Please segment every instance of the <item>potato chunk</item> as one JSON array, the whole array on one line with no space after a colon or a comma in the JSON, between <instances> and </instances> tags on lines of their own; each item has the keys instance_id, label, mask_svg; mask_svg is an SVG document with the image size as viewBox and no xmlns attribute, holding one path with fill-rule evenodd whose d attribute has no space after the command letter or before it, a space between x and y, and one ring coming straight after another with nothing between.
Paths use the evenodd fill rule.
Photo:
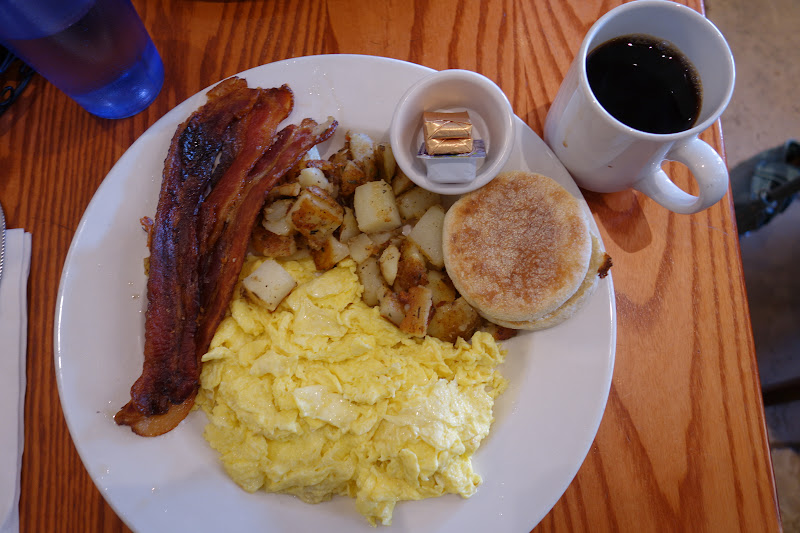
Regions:
<instances>
[{"instance_id":1,"label":"potato chunk","mask_svg":"<svg viewBox=\"0 0 800 533\"><path fill-rule=\"evenodd\" d=\"M360 186L370 181L362 168L355 162L350 160L349 160L344 163L341 171L340 184L340 192L341 196L346 197L353 195L356 189Z\"/></svg>"},{"instance_id":2,"label":"potato chunk","mask_svg":"<svg viewBox=\"0 0 800 533\"><path fill-rule=\"evenodd\" d=\"M296 242L293 235L279 235L269 231L261 226L256 225L251 235L250 243L254 250L260 255L267 257L287 257L293 255L297 250Z\"/></svg>"},{"instance_id":3,"label":"potato chunk","mask_svg":"<svg viewBox=\"0 0 800 533\"><path fill-rule=\"evenodd\" d=\"M396 165L395 175L392 181L392 187L394 194L398 196L414 187L414 182L410 180L400 167Z\"/></svg>"},{"instance_id":4,"label":"potato chunk","mask_svg":"<svg viewBox=\"0 0 800 533\"><path fill-rule=\"evenodd\" d=\"M349 141L349 148L353 159L357 161L363 160L370 157L374 158L374 154L375 148L373 140L366 134L362 133L354 133L348 132L347 136Z\"/></svg>"},{"instance_id":5,"label":"potato chunk","mask_svg":"<svg viewBox=\"0 0 800 533\"><path fill-rule=\"evenodd\" d=\"M425 336L432 307L432 300L430 288L417 286L410 289L407 294L407 300L409 307L398 329L412 335L420 337Z\"/></svg>"},{"instance_id":6,"label":"potato chunk","mask_svg":"<svg viewBox=\"0 0 800 533\"><path fill-rule=\"evenodd\" d=\"M316 250L311 249L311 254L314 260L316 268L323 271L331 269L342 260L350 255L348 246L343 244L332 235L330 235L322 247Z\"/></svg>"},{"instance_id":7,"label":"potato chunk","mask_svg":"<svg viewBox=\"0 0 800 533\"><path fill-rule=\"evenodd\" d=\"M400 252L396 246L390 245L384 250L379 259L380 270L384 278L389 285L393 284L397 274L400 256Z\"/></svg>"},{"instance_id":8,"label":"potato chunk","mask_svg":"<svg viewBox=\"0 0 800 533\"><path fill-rule=\"evenodd\" d=\"M294 204L288 214L294 227L307 238L311 247L318 249L324 245L330 235L341 225L344 214L343 208L323 190L315 186L309 186L303 190Z\"/></svg>"},{"instance_id":9,"label":"potato chunk","mask_svg":"<svg viewBox=\"0 0 800 533\"><path fill-rule=\"evenodd\" d=\"M395 278L394 289L397 291L405 291L414 286L424 285L428 285L427 270L424 256L416 246L411 241L407 240L402 243L400 250L401 254L398 265L398 270Z\"/></svg>"},{"instance_id":10,"label":"potato chunk","mask_svg":"<svg viewBox=\"0 0 800 533\"><path fill-rule=\"evenodd\" d=\"M443 250L443 236L442 236L445 213L443 208L438 205L434 205L427 210L414 227L408 237L412 241L416 244L434 266L441 269L444 265Z\"/></svg>"},{"instance_id":11,"label":"potato chunk","mask_svg":"<svg viewBox=\"0 0 800 533\"><path fill-rule=\"evenodd\" d=\"M400 196L396 200L401 218L405 221L416 219L420 219L428 210L432 206L441 204L441 198L439 194L427 190L420 187L414 187Z\"/></svg>"},{"instance_id":12,"label":"potato chunk","mask_svg":"<svg viewBox=\"0 0 800 533\"><path fill-rule=\"evenodd\" d=\"M380 271L377 258L370 257L357 266L357 272L362 285L364 286L364 291L362 294L362 298L365 303L370 306L375 306L379 304L379 297L384 290L388 290L382 277Z\"/></svg>"},{"instance_id":13,"label":"potato chunk","mask_svg":"<svg viewBox=\"0 0 800 533\"><path fill-rule=\"evenodd\" d=\"M385 182L379 180L360 185L356 190L354 196L354 209L359 228L362 232L369 233L388 231L400 227L402 223L393 192L391 186Z\"/></svg>"},{"instance_id":14,"label":"potato chunk","mask_svg":"<svg viewBox=\"0 0 800 533\"><path fill-rule=\"evenodd\" d=\"M391 240L397 237L399 233L398 229L390 231L373 233L369 234L370 239L374 242L379 249L382 249L389 244Z\"/></svg>"},{"instance_id":15,"label":"potato chunk","mask_svg":"<svg viewBox=\"0 0 800 533\"><path fill-rule=\"evenodd\" d=\"M396 162L390 143L380 143L375 148L376 163L378 167L378 177L390 183L395 174Z\"/></svg>"},{"instance_id":16,"label":"potato chunk","mask_svg":"<svg viewBox=\"0 0 800 533\"><path fill-rule=\"evenodd\" d=\"M379 296L379 306L380 314L389 320L397 326L400 325L405 317L405 310L404 305L397 295L386 287Z\"/></svg>"},{"instance_id":17,"label":"potato chunk","mask_svg":"<svg viewBox=\"0 0 800 533\"><path fill-rule=\"evenodd\" d=\"M283 200L277 200L266 206L263 211L263 217L262 226L267 230L278 235L289 235L294 231L288 213L294 204L294 199L285 199Z\"/></svg>"},{"instance_id":18,"label":"potato chunk","mask_svg":"<svg viewBox=\"0 0 800 533\"><path fill-rule=\"evenodd\" d=\"M344 167L349 160L352 160L348 146L345 146L333 154L329 157L329 161L335 166Z\"/></svg>"},{"instance_id":19,"label":"potato chunk","mask_svg":"<svg viewBox=\"0 0 800 533\"><path fill-rule=\"evenodd\" d=\"M333 188L331 184L327 179L323 171L318 168L308 167L300 171L297 184L301 187L306 188L312 186L318 187L329 194L333 192Z\"/></svg>"},{"instance_id":20,"label":"potato chunk","mask_svg":"<svg viewBox=\"0 0 800 533\"><path fill-rule=\"evenodd\" d=\"M458 337L469 340L482 322L478 313L463 298L459 298L452 303L444 303L436 308L427 330L428 334L446 342L454 343Z\"/></svg>"},{"instance_id":21,"label":"potato chunk","mask_svg":"<svg viewBox=\"0 0 800 533\"><path fill-rule=\"evenodd\" d=\"M356 219L353 210L349 207L344 207L344 214L342 223L339 230L339 240L344 243L346 243L351 239L355 237L361 233L358 227Z\"/></svg>"},{"instance_id":22,"label":"potato chunk","mask_svg":"<svg viewBox=\"0 0 800 533\"><path fill-rule=\"evenodd\" d=\"M378 173L375 155L375 146L373 141L368 135L361 133L348 133L350 152L353 159L364 172L367 182L376 179Z\"/></svg>"},{"instance_id":23,"label":"potato chunk","mask_svg":"<svg viewBox=\"0 0 800 533\"><path fill-rule=\"evenodd\" d=\"M270 190L268 196L268 200L290 197L295 197L299 195L302 187L298 182L293 182L291 183L287 183L277 186Z\"/></svg>"},{"instance_id":24,"label":"potato chunk","mask_svg":"<svg viewBox=\"0 0 800 533\"><path fill-rule=\"evenodd\" d=\"M361 263L378 251L378 247L365 233L360 233L359 235L349 240L347 244L349 248L350 255L357 263Z\"/></svg>"},{"instance_id":25,"label":"potato chunk","mask_svg":"<svg viewBox=\"0 0 800 533\"><path fill-rule=\"evenodd\" d=\"M456 298L456 291L449 278L445 273L434 270L429 270L427 274L428 280L427 286L431 289L434 305L437 306L441 303L452 303Z\"/></svg>"},{"instance_id":26,"label":"potato chunk","mask_svg":"<svg viewBox=\"0 0 800 533\"><path fill-rule=\"evenodd\" d=\"M293 290L296 285L295 281L289 273L278 263L271 259L267 259L254 271L244 279L242 283L248 295L255 297L256 301L260 301L269 311L274 311L285 297Z\"/></svg>"}]
</instances>

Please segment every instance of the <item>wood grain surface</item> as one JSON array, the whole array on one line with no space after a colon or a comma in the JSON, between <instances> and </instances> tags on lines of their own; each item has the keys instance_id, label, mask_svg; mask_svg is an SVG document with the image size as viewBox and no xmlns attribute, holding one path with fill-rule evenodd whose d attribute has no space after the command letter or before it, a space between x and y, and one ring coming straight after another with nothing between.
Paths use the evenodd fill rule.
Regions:
<instances>
[{"instance_id":1,"label":"wood grain surface","mask_svg":"<svg viewBox=\"0 0 800 533\"><path fill-rule=\"evenodd\" d=\"M34 79L23 96L0 119L0 198L11 227L23 227L33 234L28 341L25 447L22 473L21 530L30 532L127 531L89 478L73 446L59 403L53 356L53 320L58 284L66 254L84 210L109 169L139 135L176 104L207 86L240 71L277 60L311 54L354 53L387 56L432 67L473 69L493 79L505 90L517 114L541 135L546 113L585 32L598 17L618 4L618 0L478 0L474 1L264 0L133 0L166 64L166 80L160 95L147 110L127 120L104 120L91 116L39 76ZM671 214L636 192L586 194L612 258L618 320L616 366L606 412L586 461L560 501L537 527L537 531L634 531L751 532L780 530L760 389L736 231L730 197L698 215ZM691 191L693 183L685 168L671 163L669 171L678 184ZM702 137L722 151L722 133L717 125ZM690 0L688 5L702 11L699 0Z\"/></svg>"}]
</instances>

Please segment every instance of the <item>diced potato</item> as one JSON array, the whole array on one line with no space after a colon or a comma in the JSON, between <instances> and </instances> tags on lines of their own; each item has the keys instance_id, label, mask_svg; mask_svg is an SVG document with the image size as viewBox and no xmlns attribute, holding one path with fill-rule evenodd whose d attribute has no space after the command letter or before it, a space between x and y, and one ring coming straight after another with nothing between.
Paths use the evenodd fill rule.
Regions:
<instances>
[{"instance_id":1,"label":"diced potato","mask_svg":"<svg viewBox=\"0 0 800 533\"><path fill-rule=\"evenodd\" d=\"M358 263L363 263L368 258L378 252L378 248L367 234L361 233L348 241L349 252L351 257Z\"/></svg>"},{"instance_id":2,"label":"diced potato","mask_svg":"<svg viewBox=\"0 0 800 533\"><path fill-rule=\"evenodd\" d=\"M342 206L321 189L315 186L311 186L303 190L289 212L289 216L294 227L307 238L311 247L318 249L322 247L329 237L342 223L344 212Z\"/></svg>"},{"instance_id":3,"label":"diced potato","mask_svg":"<svg viewBox=\"0 0 800 533\"><path fill-rule=\"evenodd\" d=\"M348 134L350 151L353 159L360 167L363 170L367 180L370 181L376 179L378 173L375 156L375 146L373 141L368 135L361 133L351 134Z\"/></svg>"},{"instance_id":4,"label":"diced potato","mask_svg":"<svg viewBox=\"0 0 800 533\"><path fill-rule=\"evenodd\" d=\"M414 183L407 176L398 165L396 168L395 175L392 181L392 187L394 194L398 196L414 187Z\"/></svg>"},{"instance_id":5,"label":"diced potato","mask_svg":"<svg viewBox=\"0 0 800 533\"><path fill-rule=\"evenodd\" d=\"M359 228L362 232L371 233L392 230L400 227L402 223L395 200L394 194L390 185L383 181L373 181L359 186L355 191L354 200L354 209Z\"/></svg>"},{"instance_id":6,"label":"diced potato","mask_svg":"<svg viewBox=\"0 0 800 533\"><path fill-rule=\"evenodd\" d=\"M399 326L405 317L405 312L404 305L396 293L393 292L386 287L379 296L379 308L381 315L389 320L396 325Z\"/></svg>"},{"instance_id":7,"label":"diced potato","mask_svg":"<svg viewBox=\"0 0 800 533\"><path fill-rule=\"evenodd\" d=\"M396 198L396 202L402 219L405 221L421 218L427 211L430 207L441 204L441 196L438 194L416 186Z\"/></svg>"},{"instance_id":8,"label":"diced potato","mask_svg":"<svg viewBox=\"0 0 800 533\"><path fill-rule=\"evenodd\" d=\"M384 250L379 259L379 263L382 274L385 280L389 285L393 285L394 282L397 275L400 253L399 249L395 245L390 245Z\"/></svg>"},{"instance_id":9,"label":"diced potato","mask_svg":"<svg viewBox=\"0 0 800 533\"><path fill-rule=\"evenodd\" d=\"M286 183L275 187L270 191L268 195L268 199L274 199L290 197L295 197L299 195L301 191L301 185L295 181L291 183Z\"/></svg>"},{"instance_id":10,"label":"diced potato","mask_svg":"<svg viewBox=\"0 0 800 533\"><path fill-rule=\"evenodd\" d=\"M339 166L344 167L347 162L351 160L349 148L345 144L345 146L335 153L329 157L329 161L335 165Z\"/></svg>"},{"instance_id":11,"label":"diced potato","mask_svg":"<svg viewBox=\"0 0 800 533\"><path fill-rule=\"evenodd\" d=\"M478 313L464 299L460 297L452 303L445 303L436 307L432 318L428 326L427 333L446 342L454 343L458 337L469 340L482 322Z\"/></svg>"},{"instance_id":12,"label":"diced potato","mask_svg":"<svg viewBox=\"0 0 800 533\"><path fill-rule=\"evenodd\" d=\"M353 160L362 160L368 157L374 157L375 148L373 140L367 135L363 133L352 133L348 132L350 154L351 153Z\"/></svg>"},{"instance_id":13,"label":"diced potato","mask_svg":"<svg viewBox=\"0 0 800 533\"><path fill-rule=\"evenodd\" d=\"M263 211L263 217L262 226L270 232L280 235L290 235L294 230L288 214L294 203L294 200L288 199L284 200L277 200L266 206Z\"/></svg>"},{"instance_id":14,"label":"diced potato","mask_svg":"<svg viewBox=\"0 0 800 533\"><path fill-rule=\"evenodd\" d=\"M378 172L379 178L390 183L395 174L396 163L390 143L379 143L375 149L376 163L378 167Z\"/></svg>"},{"instance_id":15,"label":"diced potato","mask_svg":"<svg viewBox=\"0 0 800 533\"><path fill-rule=\"evenodd\" d=\"M432 308L432 298L430 289L426 287L417 286L409 288L407 299L409 307L402 322L399 327L403 331L412 335L420 337L425 336L428 326L428 321Z\"/></svg>"},{"instance_id":16,"label":"diced potato","mask_svg":"<svg viewBox=\"0 0 800 533\"><path fill-rule=\"evenodd\" d=\"M248 294L253 296L271 311L275 310L283 299L293 290L296 285L295 281L289 273L278 263L271 259L267 259L254 271L244 279L242 283Z\"/></svg>"},{"instance_id":17,"label":"diced potato","mask_svg":"<svg viewBox=\"0 0 800 533\"><path fill-rule=\"evenodd\" d=\"M330 161L317 159L319 160L312 160L308 162L308 168L315 168L321 171L330 185L329 193L333 197L338 197L340 188L342 167L335 164Z\"/></svg>"},{"instance_id":18,"label":"diced potato","mask_svg":"<svg viewBox=\"0 0 800 533\"><path fill-rule=\"evenodd\" d=\"M362 263L358 265L357 272L361 283L364 287L362 298L365 303L370 306L376 306L379 302L379 297L384 291L388 289L385 284L381 275L378 260L374 257L369 257Z\"/></svg>"},{"instance_id":19,"label":"diced potato","mask_svg":"<svg viewBox=\"0 0 800 533\"><path fill-rule=\"evenodd\" d=\"M456 291L449 278L445 273L434 270L429 270L427 274L428 282L427 286L431 289L432 293L433 303L437 306L442 302L451 303L456 299Z\"/></svg>"},{"instance_id":20,"label":"diced potato","mask_svg":"<svg viewBox=\"0 0 800 533\"><path fill-rule=\"evenodd\" d=\"M345 163L341 171L340 186L340 195L344 197L348 197L352 195L358 187L370 181L367 177L363 169L355 162L351 160Z\"/></svg>"},{"instance_id":21,"label":"diced potato","mask_svg":"<svg viewBox=\"0 0 800 533\"><path fill-rule=\"evenodd\" d=\"M322 247L318 250L311 250L311 254L314 260L317 270L325 271L331 269L343 259L349 256L349 247L338 240L331 234Z\"/></svg>"},{"instance_id":22,"label":"diced potato","mask_svg":"<svg viewBox=\"0 0 800 533\"><path fill-rule=\"evenodd\" d=\"M369 236L374 243L381 249L390 241L397 236L398 230L396 230L381 232L374 233L370 233Z\"/></svg>"},{"instance_id":23,"label":"diced potato","mask_svg":"<svg viewBox=\"0 0 800 533\"><path fill-rule=\"evenodd\" d=\"M305 188L311 186L316 186L330 194L333 190L332 184L327 180L322 170L312 167L306 167L300 173L298 179L298 186Z\"/></svg>"},{"instance_id":24,"label":"diced potato","mask_svg":"<svg viewBox=\"0 0 800 533\"><path fill-rule=\"evenodd\" d=\"M320 159L314 159L307 162L307 168L316 168L320 170L325 174L326 178L330 179L329 178L328 174L333 170L336 165L331 161Z\"/></svg>"},{"instance_id":25,"label":"diced potato","mask_svg":"<svg viewBox=\"0 0 800 533\"><path fill-rule=\"evenodd\" d=\"M293 235L280 235L273 233L258 225L256 225L251 235L250 243L253 249L260 255L267 257L287 257L293 255L297 250L296 242Z\"/></svg>"},{"instance_id":26,"label":"diced potato","mask_svg":"<svg viewBox=\"0 0 800 533\"><path fill-rule=\"evenodd\" d=\"M365 182L368 182L376 180L378 175L377 166L375 162L374 157L370 157L363 160L354 160L354 163L363 171L364 175Z\"/></svg>"},{"instance_id":27,"label":"diced potato","mask_svg":"<svg viewBox=\"0 0 800 533\"><path fill-rule=\"evenodd\" d=\"M394 286L395 291L408 291L412 286L428 285L426 261L420 250L411 241L405 240L400 248L401 254L395 279Z\"/></svg>"},{"instance_id":28,"label":"diced potato","mask_svg":"<svg viewBox=\"0 0 800 533\"><path fill-rule=\"evenodd\" d=\"M344 207L344 214L342 224L340 225L339 236L339 241L345 243L347 242L361 233L358 227L354 212L350 207Z\"/></svg>"},{"instance_id":29,"label":"diced potato","mask_svg":"<svg viewBox=\"0 0 800 533\"><path fill-rule=\"evenodd\" d=\"M444 266L442 236L445 213L443 207L436 205L429 208L427 212L421 217L408 236L409 240L413 241L422 251L428 259L435 267L440 268Z\"/></svg>"},{"instance_id":30,"label":"diced potato","mask_svg":"<svg viewBox=\"0 0 800 533\"><path fill-rule=\"evenodd\" d=\"M287 200L276 200L264 208L264 218L260 223L266 230L279 235L291 235L294 231L294 227L289 216L289 211L294 204L294 200L285 199Z\"/></svg>"}]
</instances>

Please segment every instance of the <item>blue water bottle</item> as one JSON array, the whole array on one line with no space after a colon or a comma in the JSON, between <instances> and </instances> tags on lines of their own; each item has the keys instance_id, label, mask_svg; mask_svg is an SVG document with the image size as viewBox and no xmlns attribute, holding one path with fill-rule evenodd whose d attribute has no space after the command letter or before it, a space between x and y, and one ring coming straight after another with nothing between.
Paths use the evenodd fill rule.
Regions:
<instances>
[{"instance_id":1,"label":"blue water bottle","mask_svg":"<svg viewBox=\"0 0 800 533\"><path fill-rule=\"evenodd\" d=\"M129 0L0 0L0 42L88 111L103 118L123 118L131 116L145 109L157 96L163 83L164 73L162 60L140 18Z\"/></svg>"}]
</instances>

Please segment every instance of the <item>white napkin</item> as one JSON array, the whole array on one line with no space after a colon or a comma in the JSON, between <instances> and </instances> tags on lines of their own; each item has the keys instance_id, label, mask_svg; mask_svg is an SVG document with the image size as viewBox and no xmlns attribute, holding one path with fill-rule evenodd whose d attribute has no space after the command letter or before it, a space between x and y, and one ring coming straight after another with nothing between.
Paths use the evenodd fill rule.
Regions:
<instances>
[{"instance_id":1,"label":"white napkin","mask_svg":"<svg viewBox=\"0 0 800 533\"><path fill-rule=\"evenodd\" d=\"M20 228L6 231L5 255L2 276L0 280L0 533L18 533L19 526L20 473L24 439L24 405L26 381L27 299L27 284L30 264L31 246L31 235Z\"/></svg>"}]
</instances>

